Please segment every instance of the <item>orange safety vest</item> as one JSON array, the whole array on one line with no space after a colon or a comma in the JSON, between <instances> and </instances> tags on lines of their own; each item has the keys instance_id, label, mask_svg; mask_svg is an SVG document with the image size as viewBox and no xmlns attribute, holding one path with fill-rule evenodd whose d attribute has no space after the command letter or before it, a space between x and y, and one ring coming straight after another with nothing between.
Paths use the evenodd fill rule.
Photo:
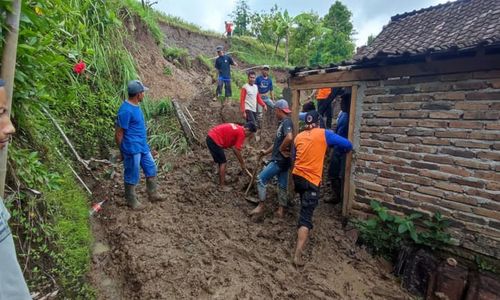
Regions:
<instances>
[{"instance_id":1,"label":"orange safety vest","mask_svg":"<svg viewBox=\"0 0 500 300\"><path fill-rule=\"evenodd\" d=\"M322 88L318 90L316 96L316 100L323 100L327 99L331 92L331 88Z\"/></svg>"}]
</instances>

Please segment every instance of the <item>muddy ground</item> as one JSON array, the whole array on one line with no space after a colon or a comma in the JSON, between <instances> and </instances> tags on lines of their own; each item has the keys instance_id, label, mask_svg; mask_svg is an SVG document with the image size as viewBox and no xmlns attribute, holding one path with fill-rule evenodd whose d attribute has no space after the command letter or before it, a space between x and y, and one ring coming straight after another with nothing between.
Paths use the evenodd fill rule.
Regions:
<instances>
[{"instance_id":1,"label":"muddy ground","mask_svg":"<svg viewBox=\"0 0 500 300\"><path fill-rule=\"evenodd\" d=\"M153 98L172 97L180 99L197 121L192 124L202 143L187 154L173 157L163 154L161 164L169 163L172 170L159 174L160 191L166 195L165 201L158 203L146 202L144 180L140 186L140 197L145 207L142 211L132 211L124 204L121 166L107 167L97 172L101 179L94 187L94 201L107 200L102 211L93 217L92 223L95 240L92 267L88 278L96 289L99 299L359 299L410 299L407 293L400 288L397 280L390 273L390 266L370 256L353 242L351 232L345 232L341 225L340 208L324 203L324 199L331 196L326 188L314 217L314 228L305 254L306 266L296 269L290 261L295 243L298 209L297 196L283 221L273 217L274 206L262 219L252 219L247 215L255 205L245 199L244 191L250 179L241 172L235 156L227 150L230 192L218 189L216 182L215 166L204 144L207 130L223 120L236 122L241 120L236 102L225 108L221 115L220 103L211 101L213 87L206 82L207 74L195 68L190 70L179 69L164 60L153 39L140 25L133 28L140 43L132 48L142 79L151 86L150 94ZM250 168L258 167L256 151L270 145L277 124L268 120L264 125L259 143L252 139L245 147L244 153ZM268 202L276 203L276 190L270 187ZM176 75L167 77L162 73L165 66L171 67ZM206 40L203 45L212 48L217 41ZM175 29L162 26L167 36ZM250 199L256 196L256 191L252 190ZM204 51L194 47L193 52Z\"/></svg>"}]
</instances>

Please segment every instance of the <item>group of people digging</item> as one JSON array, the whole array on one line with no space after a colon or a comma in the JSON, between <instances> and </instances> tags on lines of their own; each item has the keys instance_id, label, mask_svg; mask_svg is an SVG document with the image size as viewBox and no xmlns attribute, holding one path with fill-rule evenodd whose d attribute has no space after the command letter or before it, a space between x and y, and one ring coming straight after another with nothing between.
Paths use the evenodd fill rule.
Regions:
<instances>
[{"instance_id":1,"label":"group of people digging","mask_svg":"<svg viewBox=\"0 0 500 300\"><path fill-rule=\"evenodd\" d=\"M291 171L296 193L300 195L300 211L298 225L297 243L293 259L295 265L303 265L302 254L309 232L313 228L312 217L319 200L319 191L322 179L324 160L328 147L334 147L329 171L336 202L341 199L341 176L346 153L352 150L352 144L347 138L347 134L350 94L340 89L333 88L323 89L314 92L319 106L324 113L317 112L313 101L306 102L299 117L305 124L303 130L294 138L293 134L294 130L290 116L291 112L287 101L282 99L275 102L272 85L272 80L269 76L269 66L264 66L258 78L253 70L247 73L248 81L242 88L240 94L240 109L244 125L228 123L218 125L209 130L206 139L208 148L219 170L219 185L224 186L225 182L226 160L224 149L232 148L244 172L252 177L244 162L241 152L245 139L251 136L261 129L262 118L259 114L259 106L264 111L273 110L278 123L273 145L259 152L259 158L265 155L271 155L267 164L257 176L257 186L259 202L256 208L251 211L249 215L258 215L263 213L267 205L266 185L277 176L278 192L278 208L276 215L282 219L289 204L288 193L288 178ZM218 57L215 66L219 73L217 96L221 96L222 90L221 85L226 84L225 98L231 97L230 83L230 66L234 64L233 60L223 53L222 47L217 48ZM331 108L333 100L341 97L341 110L339 115L335 132L331 130L332 116Z\"/></svg>"}]
</instances>

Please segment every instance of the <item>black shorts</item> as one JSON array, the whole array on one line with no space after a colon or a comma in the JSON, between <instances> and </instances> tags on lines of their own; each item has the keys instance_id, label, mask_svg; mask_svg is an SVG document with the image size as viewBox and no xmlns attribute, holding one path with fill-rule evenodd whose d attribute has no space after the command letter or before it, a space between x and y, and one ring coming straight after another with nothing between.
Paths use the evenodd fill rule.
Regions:
<instances>
[{"instance_id":1,"label":"black shorts","mask_svg":"<svg viewBox=\"0 0 500 300\"><path fill-rule=\"evenodd\" d=\"M224 151L220 146L216 144L210 136L207 136L206 141L208 147L211 154L213 158L216 163L221 164L226 163L226 159Z\"/></svg>"},{"instance_id":2,"label":"black shorts","mask_svg":"<svg viewBox=\"0 0 500 300\"><path fill-rule=\"evenodd\" d=\"M318 204L319 200L319 187L313 184L304 178L297 175L293 175L293 178L295 187L295 191L300 194L301 204L300 214L298 224L299 228L303 226L308 228L310 231L313 227L312 218L314 210Z\"/></svg>"}]
</instances>

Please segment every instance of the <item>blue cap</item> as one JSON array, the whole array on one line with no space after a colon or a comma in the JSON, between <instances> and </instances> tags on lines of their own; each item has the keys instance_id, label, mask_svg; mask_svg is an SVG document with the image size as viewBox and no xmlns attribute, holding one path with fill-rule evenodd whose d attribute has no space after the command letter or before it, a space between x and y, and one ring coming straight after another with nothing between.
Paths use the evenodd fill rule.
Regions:
<instances>
[{"instance_id":1,"label":"blue cap","mask_svg":"<svg viewBox=\"0 0 500 300\"><path fill-rule=\"evenodd\" d=\"M305 122L307 125L316 124L319 122L320 115L319 114L316 110L312 110L314 111L308 111L305 117Z\"/></svg>"},{"instance_id":2,"label":"blue cap","mask_svg":"<svg viewBox=\"0 0 500 300\"><path fill-rule=\"evenodd\" d=\"M145 91L149 90L149 88L145 87L140 80L132 80L128 82L128 94L133 95L135 95Z\"/></svg>"},{"instance_id":3,"label":"blue cap","mask_svg":"<svg viewBox=\"0 0 500 300\"><path fill-rule=\"evenodd\" d=\"M216 48L216 50L217 52L222 51L223 51L224 47L222 45L218 45Z\"/></svg>"}]
</instances>

